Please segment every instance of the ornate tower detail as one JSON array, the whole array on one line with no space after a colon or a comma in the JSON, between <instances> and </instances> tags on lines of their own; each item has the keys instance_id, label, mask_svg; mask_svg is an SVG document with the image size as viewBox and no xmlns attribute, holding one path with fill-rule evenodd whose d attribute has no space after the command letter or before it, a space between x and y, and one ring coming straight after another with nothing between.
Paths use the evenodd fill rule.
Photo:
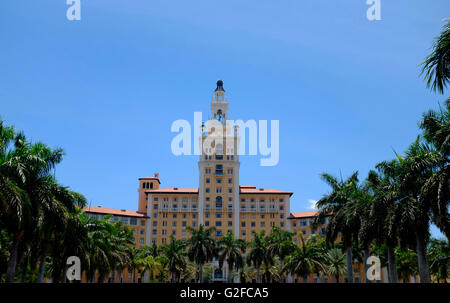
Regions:
<instances>
[{"instance_id":1,"label":"ornate tower detail","mask_svg":"<svg viewBox=\"0 0 450 303\"><path fill-rule=\"evenodd\" d=\"M202 123L199 141L201 152L200 158L198 163L199 167L199 224L208 225L212 214L222 213L219 217L227 218L229 222L233 222L231 227L228 222L223 228L217 227L218 236L227 232L227 230L232 230L237 239L239 236L239 168L240 166L238 154L239 143L238 128L227 121L228 117L228 104L222 80L218 80L211 104L211 111L213 119L207 121L206 125Z\"/></svg>"}]
</instances>

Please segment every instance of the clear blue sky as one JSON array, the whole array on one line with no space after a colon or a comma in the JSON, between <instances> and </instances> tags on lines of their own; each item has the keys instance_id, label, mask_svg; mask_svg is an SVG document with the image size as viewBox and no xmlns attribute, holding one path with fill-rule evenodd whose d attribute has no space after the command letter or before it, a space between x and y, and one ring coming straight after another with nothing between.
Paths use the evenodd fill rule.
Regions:
<instances>
[{"instance_id":1,"label":"clear blue sky","mask_svg":"<svg viewBox=\"0 0 450 303\"><path fill-rule=\"evenodd\" d=\"M179 119L193 120L193 111L202 111L206 117L217 78L223 78L230 105L230 119L280 120L280 161L276 167L259 167L259 157L241 157L241 184L293 191L291 211L308 211L310 199L318 200L329 189L318 177L323 172L346 176L359 169L362 178L376 163L393 157L393 149L402 152L418 135L417 122L423 112L446 98L429 92L420 78L418 65L428 53L433 39L440 31L444 18L450 14L450 0L418 1L382 0L382 21L366 20L367 1L283 0L176 1L160 0L82 0L82 20L70 22L66 18L66 0L1 0L0 8L0 114L6 122L25 132L31 139L44 141L53 147L63 147L67 155L56 173L60 182L84 194L93 205L118 208L137 209L138 178L159 172L163 187L198 187L197 156L173 156L170 150L172 121Z\"/></svg>"}]
</instances>

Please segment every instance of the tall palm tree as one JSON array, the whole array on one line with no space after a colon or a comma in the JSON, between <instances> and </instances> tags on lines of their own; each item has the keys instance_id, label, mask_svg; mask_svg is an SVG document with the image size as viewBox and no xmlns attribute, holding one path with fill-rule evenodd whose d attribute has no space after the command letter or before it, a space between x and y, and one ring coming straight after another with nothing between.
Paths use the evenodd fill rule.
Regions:
<instances>
[{"instance_id":1,"label":"tall palm tree","mask_svg":"<svg viewBox=\"0 0 450 303\"><path fill-rule=\"evenodd\" d=\"M293 238L294 233L288 231L284 231L279 228L274 226L271 233L268 237L267 242L267 250L272 259L278 256L279 260L280 269L284 268L284 259L295 249L295 245L292 238ZM282 270L280 270L281 278L282 280L283 278Z\"/></svg>"},{"instance_id":2,"label":"tall palm tree","mask_svg":"<svg viewBox=\"0 0 450 303\"><path fill-rule=\"evenodd\" d=\"M450 98L445 101L445 106L441 107L439 111L430 110L423 115L423 119L418 123L423 132L423 136L426 141L432 148L427 149L427 156L423 161L419 163L433 172L422 186L420 193L421 200L428 203L431 211L431 219L441 230L448 237L450 237L450 217L448 211L450 200L450 167L449 163L450 155Z\"/></svg>"},{"instance_id":3,"label":"tall palm tree","mask_svg":"<svg viewBox=\"0 0 450 303\"><path fill-rule=\"evenodd\" d=\"M321 176L322 180L326 182L331 188L331 192L320 199L316 204L319 209L313 223L313 227L317 226L325 217L329 217L329 222L326 228L326 240L330 243L335 241L340 233L341 239L346 253L347 271L347 283L353 283L353 266L352 243L358 242L358 234L361 224L360 210L361 190L358 184L358 172L354 172L347 180L339 180L335 177L324 172Z\"/></svg>"},{"instance_id":4,"label":"tall palm tree","mask_svg":"<svg viewBox=\"0 0 450 303\"><path fill-rule=\"evenodd\" d=\"M213 258L217 256L217 245L215 240L211 234L215 231L214 227L209 228L205 228L201 223L198 230L191 227L187 227L187 230L191 233L191 237L187 241L188 245L188 249L187 253L189 260L195 262L199 267L199 283L203 282L203 265L213 260Z\"/></svg>"},{"instance_id":5,"label":"tall palm tree","mask_svg":"<svg viewBox=\"0 0 450 303\"><path fill-rule=\"evenodd\" d=\"M176 240L171 234L170 238L170 242L167 244L162 246L162 252L167 259L167 265L168 269L171 274L171 282L174 283L176 282L182 268L186 267L186 261L185 257L186 255L185 251L186 243L180 240Z\"/></svg>"},{"instance_id":6,"label":"tall palm tree","mask_svg":"<svg viewBox=\"0 0 450 303\"><path fill-rule=\"evenodd\" d=\"M219 266L221 269L225 260L228 266L228 282L232 283L232 273L234 267L237 271L242 268L244 264L244 260L243 256L245 253L246 248L246 244L244 240L240 239L235 239L232 232L228 231L225 237L221 238L218 242L218 252Z\"/></svg>"},{"instance_id":7,"label":"tall palm tree","mask_svg":"<svg viewBox=\"0 0 450 303\"><path fill-rule=\"evenodd\" d=\"M369 171L365 187L371 194L371 199L362 212L362 225L360 231L360 237L365 244L369 245L371 241L375 241L376 244L380 245L384 244L386 248L388 258L388 277L390 283L398 283L397 267L395 259L394 250L398 243L400 226L398 221L393 220L395 214L396 204L399 198L399 194L397 180L397 176L394 174L389 175L389 169L385 174L381 168L377 171L373 170ZM366 257L363 263L366 264Z\"/></svg>"},{"instance_id":8,"label":"tall palm tree","mask_svg":"<svg viewBox=\"0 0 450 303\"><path fill-rule=\"evenodd\" d=\"M345 256L341 249L337 248L332 248L327 252L325 256L326 274L335 278L336 283L339 283L340 279L340 277L345 275L347 271Z\"/></svg>"},{"instance_id":9,"label":"tall palm tree","mask_svg":"<svg viewBox=\"0 0 450 303\"><path fill-rule=\"evenodd\" d=\"M251 265L256 269L257 273L257 283L261 283L261 274L260 270L263 263L268 264L272 263L270 256L267 251L267 244L265 236L265 231L263 230L258 233L252 231L253 237L252 241L249 244L250 250L247 256L247 263L249 266Z\"/></svg>"},{"instance_id":10,"label":"tall palm tree","mask_svg":"<svg viewBox=\"0 0 450 303\"><path fill-rule=\"evenodd\" d=\"M287 271L293 275L296 275L303 278L306 283L306 281L308 276L315 273L323 273L327 271L324 255L320 246L316 241L315 236L311 236L305 240L301 234L299 234L300 241L298 245L296 245L295 250L286 258L285 269L283 270Z\"/></svg>"},{"instance_id":11,"label":"tall palm tree","mask_svg":"<svg viewBox=\"0 0 450 303\"><path fill-rule=\"evenodd\" d=\"M392 222L391 226L396 226L399 231L399 238L401 243L414 244L417 253L420 278L422 283L430 283L429 265L426 254L426 243L429 236L429 230L430 220L434 213L432 204L436 203L436 199L422 195L423 187L434 174L435 161L433 161L435 152L430 146L422 143L419 136L416 141L412 143L406 152L404 157L397 154L397 160L385 161L377 165L377 166L384 174L396 176L397 191L398 197L396 202L392 210L393 215L391 217Z\"/></svg>"},{"instance_id":12,"label":"tall palm tree","mask_svg":"<svg viewBox=\"0 0 450 303\"><path fill-rule=\"evenodd\" d=\"M441 34L437 37L433 43L433 50L431 54L427 56L425 60L422 64L422 75L423 73L427 84L427 87L431 87L432 91L437 91L442 94L447 85L450 80L450 21L447 21L442 30Z\"/></svg>"}]
</instances>

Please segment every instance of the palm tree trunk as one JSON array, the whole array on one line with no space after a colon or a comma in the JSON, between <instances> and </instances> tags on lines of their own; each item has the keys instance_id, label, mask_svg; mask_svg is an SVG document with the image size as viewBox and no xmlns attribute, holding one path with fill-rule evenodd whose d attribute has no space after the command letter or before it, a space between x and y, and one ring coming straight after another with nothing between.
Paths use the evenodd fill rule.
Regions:
<instances>
[{"instance_id":1,"label":"palm tree trunk","mask_svg":"<svg viewBox=\"0 0 450 303\"><path fill-rule=\"evenodd\" d=\"M202 283L203 279L203 268L202 264L199 264L199 283Z\"/></svg>"},{"instance_id":2,"label":"palm tree trunk","mask_svg":"<svg viewBox=\"0 0 450 303\"><path fill-rule=\"evenodd\" d=\"M44 279L45 265L46 253L46 249L44 248L42 253L41 260L40 259L38 274L37 283L43 283Z\"/></svg>"},{"instance_id":3,"label":"palm tree trunk","mask_svg":"<svg viewBox=\"0 0 450 303\"><path fill-rule=\"evenodd\" d=\"M261 268L257 267L257 283L261 283L261 280L260 269Z\"/></svg>"},{"instance_id":4,"label":"palm tree trunk","mask_svg":"<svg viewBox=\"0 0 450 303\"><path fill-rule=\"evenodd\" d=\"M21 283L25 283L26 282L26 278L28 269L28 263L29 259L27 255L24 256L23 265L21 279Z\"/></svg>"},{"instance_id":5,"label":"palm tree trunk","mask_svg":"<svg viewBox=\"0 0 450 303\"><path fill-rule=\"evenodd\" d=\"M388 279L390 283L398 283L397 267L396 264L394 250L392 246L387 244L388 267L388 271L389 279Z\"/></svg>"},{"instance_id":6,"label":"palm tree trunk","mask_svg":"<svg viewBox=\"0 0 450 303\"><path fill-rule=\"evenodd\" d=\"M346 249L346 255L347 273L347 283L353 283L353 265L352 250L351 246L348 246Z\"/></svg>"},{"instance_id":7,"label":"palm tree trunk","mask_svg":"<svg viewBox=\"0 0 450 303\"><path fill-rule=\"evenodd\" d=\"M336 283L340 283L339 280L339 275L337 275L335 276L336 282Z\"/></svg>"},{"instance_id":8,"label":"palm tree trunk","mask_svg":"<svg viewBox=\"0 0 450 303\"><path fill-rule=\"evenodd\" d=\"M424 237L420 236L416 231L416 247L418 259L418 265L420 278L420 282L423 283L431 283L429 268L428 262L426 258L426 250Z\"/></svg>"},{"instance_id":9,"label":"palm tree trunk","mask_svg":"<svg viewBox=\"0 0 450 303\"><path fill-rule=\"evenodd\" d=\"M65 263L63 273L63 283L67 283L67 271L68 267L67 263Z\"/></svg>"},{"instance_id":10,"label":"palm tree trunk","mask_svg":"<svg viewBox=\"0 0 450 303\"><path fill-rule=\"evenodd\" d=\"M229 283L233 283L232 278L232 268L229 267L228 270L228 281Z\"/></svg>"},{"instance_id":11,"label":"palm tree trunk","mask_svg":"<svg viewBox=\"0 0 450 303\"><path fill-rule=\"evenodd\" d=\"M368 279L367 278L367 271L368 269L367 260L369 257L369 251L366 247L363 251L363 255L364 271L364 279L365 283L370 283Z\"/></svg>"},{"instance_id":12,"label":"palm tree trunk","mask_svg":"<svg viewBox=\"0 0 450 303\"><path fill-rule=\"evenodd\" d=\"M20 240L19 240L16 236L13 242L11 251L10 255L10 259L8 263L7 274L7 281L11 283L14 282L14 279L17 262L18 250Z\"/></svg>"}]
</instances>

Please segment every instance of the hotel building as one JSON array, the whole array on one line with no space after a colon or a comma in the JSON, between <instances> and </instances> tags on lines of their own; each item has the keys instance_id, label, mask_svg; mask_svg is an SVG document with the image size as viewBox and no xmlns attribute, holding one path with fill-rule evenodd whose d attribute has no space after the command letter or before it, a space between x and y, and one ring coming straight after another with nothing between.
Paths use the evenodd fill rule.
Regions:
<instances>
[{"instance_id":1,"label":"hotel building","mask_svg":"<svg viewBox=\"0 0 450 303\"><path fill-rule=\"evenodd\" d=\"M258 232L264 229L268 235L273 226L296 232L294 241L298 242L300 232L304 238L316 233L325 235L326 220L315 230L311 229L311 220L317 212L290 213L290 199L293 193L289 191L275 189L259 188L247 185L240 185L239 174L240 167L239 156L239 126L226 123L228 116L228 104L222 80L218 80L211 104L211 113L213 118L201 127L199 142L202 152L198 160L199 178L198 188L162 188L158 172L153 176L139 178L138 196L138 211L121 210L98 207L86 207L85 212L100 218L107 214L112 214L115 220L120 220L134 231L136 246L168 243L171 235L178 239L185 239L189 238L188 226L195 228L202 224L206 227L216 227L215 236L219 238L231 230L236 238L251 240L253 231ZM218 262L213 262L215 280L227 280L228 274L226 266L218 269ZM130 273L124 276L124 282L130 281L131 277ZM308 282L316 282L317 277L311 277Z\"/></svg>"}]
</instances>

